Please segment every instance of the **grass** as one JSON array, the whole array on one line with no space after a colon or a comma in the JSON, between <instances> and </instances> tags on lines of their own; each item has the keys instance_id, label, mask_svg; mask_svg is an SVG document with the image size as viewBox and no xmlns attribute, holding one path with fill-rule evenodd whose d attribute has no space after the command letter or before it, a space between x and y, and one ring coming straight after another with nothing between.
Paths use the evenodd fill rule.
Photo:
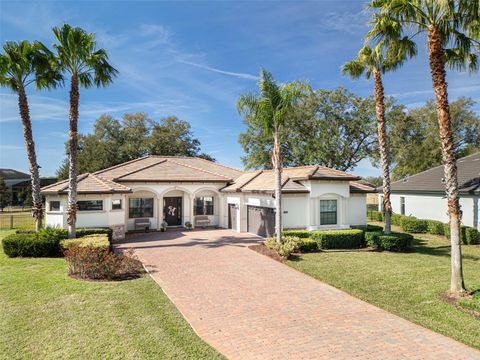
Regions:
<instances>
[{"instance_id":1,"label":"grass","mask_svg":"<svg viewBox=\"0 0 480 360\"><path fill-rule=\"evenodd\" d=\"M30 209L24 210L14 209L16 210L8 210L0 211L0 229L11 229L12 224L14 228L31 229L35 229L35 223L32 217Z\"/></svg>"},{"instance_id":2,"label":"grass","mask_svg":"<svg viewBox=\"0 0 480 360\"><path fill-rule=\"evenodd\" d=\"M0 248L0 352L0 358L11 359L63 359L74 358L105 359L162 358L173 359L224 358L196 335L189 325L151 278L147 276L134 280L119 282L91 282L75 280L67 276L67 264L63 258L8 258ZM1 239L12 231L0 231Z\"/></svg>"},{"instance_id":3,"label":"grass","mask_svg":"<svg viewBox=\"0 0 480 360\"><path fill-rule=\"evenodd\" d=\"M304 254L296 260L288 261L289 265L311 276L349 293L356 297L432 330L455 339L473 347L480 348L480 320L458 308L443 301L440 296L450 287L450 245L445 237L426 234L417 234L413 252L405 253L350 251L326 251L318 253ZM465 280L468 290L474 293L473 299L460 301L460 306L480 312L480 246L462 246ZM393 227L395 231L402 231L397 227Z\"/></svg>"}]
</instances>

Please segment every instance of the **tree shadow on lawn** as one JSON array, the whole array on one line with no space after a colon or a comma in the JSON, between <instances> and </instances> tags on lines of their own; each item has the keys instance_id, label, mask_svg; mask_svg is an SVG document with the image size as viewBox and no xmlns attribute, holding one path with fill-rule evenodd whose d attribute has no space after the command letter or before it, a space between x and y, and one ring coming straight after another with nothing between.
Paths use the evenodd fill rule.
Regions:
<instances>
[{"instance_id":1,"label":"tree shadow on lawn","mask_svg":"<svg viewBox=\"0 0 480 360\"><path fill-rule=\"evenodd\" d=\"M414 246L411 252L420 254L424 255L437 256L450 257L451 246L449 245L436 246L432 247L433 246L428 246L429 241L424 239L414 238ZM466 259L480 261L480 256L462 253L462 258ZM461 245L464 246L466 245Z\"/></svg>"}]
</instances>

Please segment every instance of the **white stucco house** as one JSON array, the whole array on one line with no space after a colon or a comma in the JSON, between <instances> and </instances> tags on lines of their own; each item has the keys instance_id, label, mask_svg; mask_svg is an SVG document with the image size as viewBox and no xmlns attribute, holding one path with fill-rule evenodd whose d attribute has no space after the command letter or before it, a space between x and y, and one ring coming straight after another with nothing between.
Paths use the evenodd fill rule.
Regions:
<instances>
[{"instance_id":1,"label":"white stucco house","mask_svg":"<svg viewBox=\"0 0 480 360\"><path fill-rule=\"evenodd\" d=\"M158 230L164 221L170 226L183 226L189 221L194 227L198 219L208 219L209 225L233 229L239 232L249 232L263 236L272 236L274 229L274 174L271 170L243 171L195 157L147 156L93 173L78 176L77 227L122 227L127 231L135 230L138 220L147 221L149 229ZM360 178L354 175L320 166L284 168L282 193L284 228L329 229L341 229L366 225L366 194L376 189L358 182ZM68 181L62 181L41 189L46 198L46 226L67 228L67 203Z\"/></svg>"},{"instance_id":2,"label":"white stucco house","mask_svg":"<svg viewBox=\"0 0 480 360\"><path fill-rule=\"evenodd\" d=\"M447 202L445 194L444 175L444 170L442 165L408 177L399 181L392 183L391 188L391 200L393 212L404 215L411 215L421 219L426 219L437 220L447 223L448 221ZM480 192L480 152L458 159L457 163L458 179L460 204L462 213L462 224L480 229L480 224L479 220L480 214L479 206ZM380 192L379 197L379 211L383 202L382 194Z\"/></svg>"}]
</instances>

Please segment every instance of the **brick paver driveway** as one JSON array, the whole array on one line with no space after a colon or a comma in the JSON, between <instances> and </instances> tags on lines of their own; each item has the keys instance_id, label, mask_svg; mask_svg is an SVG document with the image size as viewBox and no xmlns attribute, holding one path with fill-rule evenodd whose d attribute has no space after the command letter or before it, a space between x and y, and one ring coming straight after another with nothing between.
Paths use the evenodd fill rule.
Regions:
<instances>
[{"instance_id":1,"label":"brick paver driveway","mask_svg":"<svg viewBox=\"0 0 480 360\"><path fill-rule=\"evenodd\" d=\"M273 260L248 249L246 245L258 242L258 238L225 230L205 230L191 232L169 231L165 233L138 234L129 237L120 247L124 248L133 247L140 258L151 272L153 277L186 318L197 333L207 342L231 359L456 359L480 359L480 353L462 344L416 325L362 301Z\"/></svg>"}]
</instances>

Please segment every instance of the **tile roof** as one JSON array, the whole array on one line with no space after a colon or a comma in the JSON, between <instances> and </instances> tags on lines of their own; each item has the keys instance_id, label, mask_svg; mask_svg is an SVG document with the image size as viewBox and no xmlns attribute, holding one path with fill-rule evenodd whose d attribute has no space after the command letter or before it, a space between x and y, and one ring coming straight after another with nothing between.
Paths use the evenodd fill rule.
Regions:
<instances>
[{"instance_id":1,"label":"tile roof","mask_svg":"<svg viewBox=\"0 0 480 360\"><path fill-rule=\"evenodd\" d=\"M132 192L130 188L121 184L111 181L99 175L88 173L77 176L77 190L78 194L103 193L125 193ZM68 179L42 188L42 194L64 194L68 193Z\"/></svg>"},{"instance_id":2,"label":"tile roof","mask_svg":"<svg viewBox=\"0 0 480 360\"><path fill-rule=\"evenodd\" d=\"M366 183L356 182L352 181L351 183L350 181L350 192L357 193L376 193L376 188L372 186L365 184Z\"/></svg>"},{"instance_id":3,"label":"tile roof","mask_svg":"<svg viewBox=\"0 0 480 360\"><path fill-rule=\"evenodd\" d=\"M318 166L303 166L299 167L284 168L282 175L282 193L304 193L310 191L298 181L305 180L359 180L359 177L340 171ZM274 192L274 174L273 170L259 170L257 171L246 172L235 180L232 184L222 189L222 192ZM375 192L375 188L370 187L366 185L358 184L351 187L352 192Z\"/></svg>"},{"instance_id":4,"label":"tile roof","mask_svg":"<svg viewBox=\"0 0 480 360\"><path fill-rule=\"evenodd\" d=\"M392 183L391 188L392 192L445 192L445 186L443 182L444 176L444 167L441 165ZM457 162L457 172L459 188L459 192L465 194L476 194L480 193L480 152L456 160Z\"/></svg>"},{"instance_id":5,"label":"tile roof","mask_svg":"<svg viewBox=\"0 0 480 360\"><path fill-rule=\"evenodd\" d=\"M85 174L78 176L78 193L97 193L130 192L130 188L121 183L148 182L219 182L228 185L221 191L230 192L274 192L274 172L270 170L249 171L245 172L200 158L190 157L147 156L92 173ZM341 180L348 181L361 179L354 175L320 166L302 166L283 169L282 193L305 193L309 190L298 181L304 180ZM42 188L43 194L58 193L66 193L68 189L68 180ZM369 192L364 186L351 186L352 192Z\"/></svg>"}]
</instances>

